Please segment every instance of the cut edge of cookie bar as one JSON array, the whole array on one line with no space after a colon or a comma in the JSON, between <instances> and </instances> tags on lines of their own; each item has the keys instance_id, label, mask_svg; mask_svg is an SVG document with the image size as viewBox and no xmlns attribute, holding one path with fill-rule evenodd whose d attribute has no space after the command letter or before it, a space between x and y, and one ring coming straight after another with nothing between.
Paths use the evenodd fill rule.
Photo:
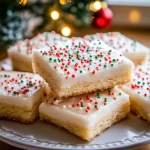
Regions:
<instances>
[{"instance_id":1,"label":"cut edge of cookie bar","mask_svg":"<svg viewBox=\"0 0 150 150\"><path fill-rule=\"evenodd\" d=\"M12 64L13 70L17 71L32 72L33 72L32 67L32 59L30 58L31 57L25 56L29 58L25 58L24 55L16 52L10 51L8 51L8 55L11 60Z\"/></svg>"},{"instance_id":2,"label":"cut edge of cookie bar","mask_svg":"<svg viewBox=\"0 0 150 150\"><path fill-rule=\"evenodd\" d=\"M139 118L141 118L145 120L149 123L150 123L150 114L149 116L148 112L145 111L138 103L131 99L130 98L131 108L131 112L137 116Z\"/></svg>"},{"instance_id":3,"label":"cut edge of cookie bar","mask_svg":"<svg viewBox=\"0 0 150 150\"><path fill-rule=\"evenodd\" d=\"M40 103L41 105L42 99L41 97L40 100L38 100L32 108L32 109L27 108L25 107L21 107L8 104L0 103L0 119L9 120L16 121L21 123L30 124L28 123L33 123L36 118L38 115L38 110Z\"/></svg>"},{"instance_id":4,"label":"cut edge of cookie bar","mask_svg":"<svg viewBox=\"0 0 150 150\"><path fill-rule=\"evenodd\" d=\"M83 84L76 84L72 86L69 88L63 88L59 89L57 86L57 85L51 75L44 69L40 67L39 63L38 63L34 60L32 65L33 67L34 73L37 73L41 75L49 84L52 89L58 97L65 97L65 98L79 95L84 94L91 92L94 92L98 90L102 90L115 87L117 85L121 85L131 81L132 77L132 72L129 72L125 74L116 77L101 79L95 82Z\"/></svg>"},{"instance_id":5,"label":"cut edge of cookie bar","mask_svg":"<svg viewBox=\"0 0 150 150\"><path fill-rule=\"evenodd\" d=\"M121 106L116 110L105 117L99 120L95 126L91 128L84 128L76 125L72 123L59 120L49 116L41 112L39 112L40 120L45 121L49 123L51 123L57 126L66 130L84 140L88 141L92 141L95 137L99 135L104 131L109 128L114 124L120 122L122 120L126 119L130 111L130 105L129 101L127 102Z\"/></svg>"},{"instance_id":6,"label":"cut edge of cookie bar","mask_svg":"<svg viewBox=\"0 0 150 150\"><path fill-rule=\"evenodd\" d=\"M145 53L144 55L143 53L141 57L140 53L139 55L138 54L136 58L131 58L133 57L128 55L127 57L125 53L124 56L131 60L136 66L139 65L145 64L148 60L149 58L149 54ZM135 55L134 53L133 55ZM140 57L138 56L140 55Z\"/></svg>"}]
</instances>

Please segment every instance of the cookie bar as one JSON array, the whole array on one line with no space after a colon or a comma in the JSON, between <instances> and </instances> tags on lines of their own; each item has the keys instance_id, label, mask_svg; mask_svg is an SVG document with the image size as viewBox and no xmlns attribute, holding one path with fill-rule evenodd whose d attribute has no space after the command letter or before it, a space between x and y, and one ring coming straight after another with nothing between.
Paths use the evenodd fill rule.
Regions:
<instances>
[{"instance_id":1,"label":"cookie bar","mask_svg":"<svg viewBox=\"0 0 150 150\"><path fill-rule=\"evenodd\" d=\"M8 54L12 62L13 68L15 70L20 71L33 72L32 69L32 50L34 49L41 48L46 46L50 46L52 44L56 43L56 42L64 40L64 42L67 38L55 33L56 32L45 32L43 33L38 35L32 39L31 40L27 39L23 41L17 43L13 46L8 49Z\"/></svg>"},{"instance_id":2,"label":"cookie bar","mask_svg":"<svg viewBox=\"0 0 150 150\"><path fill-rule=\"evenodd\" d=\"M44 80L39 75L35 75L31 73L15 72L11 72L1 71L0 74L0 119L8 119L24 123L31 123L34 121L38 114L38 110L39 106L42 101L43 96L44 92L44 88L43 86Z\"/></svg>"},{"instance_id":3,"label":"cookie bar","mask_svg":"<svg viewBox=\"0 0 150 150\"><path fill-rule=\"evenodd\" d=\"M40 105L39 110L40 119L56 125L59 127L63 128L68 131L82 139L89 141L93 140L95 136L99 135L100 134L105 130L113 125L113 124L118 122L126 118L130 110L130 106L129 99L128 95L126 94L116 87L110 90L106 90L102 92L98 92L86 95L83 95L67 99L57 99L53 98L50 100L48 100Z\"/></svg>"},{"instance_id":4,"label":"cookie bar","mask_svg":"<svg viewBox=\"0 0 150 150\"><path fill-rule=\"evenodd\" d=\"M123 84L128 82L132 80L133 63L129 60L113 49L109 47L101 41L90 41L78 39L74 40L64 43L47 48L35 50L33 52L33 65L34 71L42 76L49 84L52 89L58 97L67 97L74 96L87 93L105 89L112 88L117 85Z\"/></svg>"},{"instance_id":5,"label":"cookie bar","mask_svg":"<svg viewBox=\"0 0 150 150\"><path fill-rule=\"evenodd\" d=\"M147 63L147 64L139 66L135 69L134 73L134 77L133 82L131 82L127 84L122 86L121 89L128 94L129 94L131 105L131 111L139 117L140 117L150 122L150 63Z\"/></svg>"},{"instance_id":6,"label":"cookie bar","mask_svg":"<svg viewBox=\"0 0 150 150\"><path fill-rule=\"evenodd\" d=\"M90 39L99 40L103 40L107 45L117 50L121 53L126 57L132 61L136 65L140 64L146 61L147 61L149 50L150 52L150 49L140 43L136 41L132 40L118 32L110 32L106 33L98 33L91 35L87 35L83 38Z\"/></svg>"}]
</instances>

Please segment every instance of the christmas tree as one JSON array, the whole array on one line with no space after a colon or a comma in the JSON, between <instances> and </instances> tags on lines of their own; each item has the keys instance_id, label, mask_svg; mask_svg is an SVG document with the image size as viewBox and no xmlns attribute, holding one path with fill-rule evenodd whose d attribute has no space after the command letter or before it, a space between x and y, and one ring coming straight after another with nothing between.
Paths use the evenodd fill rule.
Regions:
<instances>
[{"instance_id":1,"label":"christmas tree","mask_svg":"<svg viewBox=\"0 0 150 150\"><path fill-rule=\"evenodd\" d=\"M111 10L107 7L107 3L103 0L66 0L52 1L54 0L13 0L15 1L7 0L2 0L0 3L2 9L0 9L0 46L3 44L10 44L22 39L30 37L34 35L35 31L50 31L54 30L60 33L65 36L71 36L71 28L76 28L87 27L91 25L98 27L103 28L109 25L111 21L112 15Z\"/></svg>"}]
</instances>

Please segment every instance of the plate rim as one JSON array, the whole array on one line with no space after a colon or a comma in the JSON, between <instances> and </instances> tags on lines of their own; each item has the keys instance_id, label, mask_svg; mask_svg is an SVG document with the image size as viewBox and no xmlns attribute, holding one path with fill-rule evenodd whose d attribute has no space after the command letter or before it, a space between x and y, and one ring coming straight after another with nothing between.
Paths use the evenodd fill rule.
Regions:
<instances>
[{"instance_id":1,"label":"plate rim","mask_svg":"<svg viewBox=\"0 0 150 150\"><path fill-rule=\"evenodd\" d=\"M90 145L82 144L78 144L60 143L61 142L57 143L58 142L51 143L50 141L38 140L35 138L26 137L12 131L8 130L6 130L0 123L0 140L9 144L12 145L22 148L26 147L32 149L40 149L38 150L45 149L43 150L52 149L90 149L120 149L124 148L129 149L142 146L150 143L150 136L146 131L143 133L137 136L134 136L130 138L127 138L123 140L112 142L108 142L104 144L88 144ZM44 145L44 143L47 143L47 145Z\"/></svg>"}]
</instances>

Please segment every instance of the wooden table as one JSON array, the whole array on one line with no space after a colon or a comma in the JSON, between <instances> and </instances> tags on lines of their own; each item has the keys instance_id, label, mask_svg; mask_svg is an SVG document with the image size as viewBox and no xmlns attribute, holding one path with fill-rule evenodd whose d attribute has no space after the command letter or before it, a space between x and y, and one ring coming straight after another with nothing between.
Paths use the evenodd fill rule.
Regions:
<instances>
[{"instance_id":1,"label":"wooden table","mask_svg":"<svg viewBox=\"0 0 150 150\"><path fill-rule=\"evenodd\" d=\"M110 31L118 31L133 39L138 41L147 46L150 47L150 29L127 29L114 27L109 30ZM97 29L80 29L79 31L74 33L74 36L81 36L85 34L89 34L99 32L101 31ZM0 142L0 150L21 150L21 149L11 146L2 142ZM0 54L0 60L5 59L3 58L7 57L6 51L3 50ZM147 145L141 148L137 148L137 150L150 150L150 145Z\"/></svg>"}]
</instances>

